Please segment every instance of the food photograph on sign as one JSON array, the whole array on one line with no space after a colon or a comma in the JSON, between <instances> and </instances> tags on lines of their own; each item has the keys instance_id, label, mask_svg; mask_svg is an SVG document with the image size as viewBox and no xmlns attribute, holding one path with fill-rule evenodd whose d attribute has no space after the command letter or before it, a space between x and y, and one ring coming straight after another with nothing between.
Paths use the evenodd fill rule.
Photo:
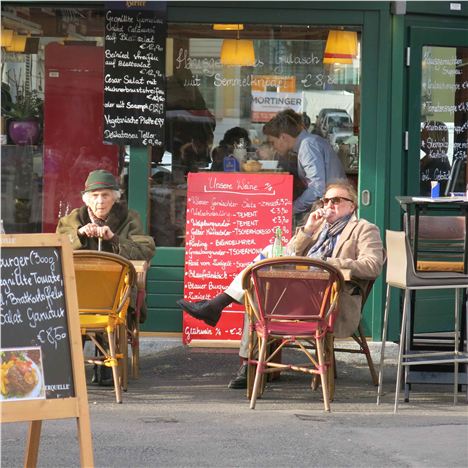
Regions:
<instances>
[{"instance_id":1,"label":"food photograph on sign","mask_svg":"<svg viewBox=\"0 0 468 468\"><path fill-rule=\"evenodd\" d=\"M0 401L28 400L37 399L45 399L44 373L43 372L41 347L31 347L29 348L8 348L0 349L1 375L0 383L1 387L0 397Z\"/></svg>"}]
</instances>

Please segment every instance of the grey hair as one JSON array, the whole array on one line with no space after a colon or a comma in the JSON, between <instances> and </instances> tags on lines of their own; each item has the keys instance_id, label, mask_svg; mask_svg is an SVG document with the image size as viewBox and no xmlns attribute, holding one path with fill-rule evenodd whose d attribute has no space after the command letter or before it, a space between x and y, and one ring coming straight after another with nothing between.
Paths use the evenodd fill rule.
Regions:
<instances>
[{"instance_id":1,"label":"grey hair","mask_svg":"<svg viewBox=\"0 0 468 468\"><path fill-rule=\"evenodd\" d=\"M121 194L120 190L111 190L114 199L114 203L120 200L121 196ZM89 199L89 195L93 192L91 191L89 191L82 194L82 199L84 203L88 206Z\"/></svg>"}]
</instances>

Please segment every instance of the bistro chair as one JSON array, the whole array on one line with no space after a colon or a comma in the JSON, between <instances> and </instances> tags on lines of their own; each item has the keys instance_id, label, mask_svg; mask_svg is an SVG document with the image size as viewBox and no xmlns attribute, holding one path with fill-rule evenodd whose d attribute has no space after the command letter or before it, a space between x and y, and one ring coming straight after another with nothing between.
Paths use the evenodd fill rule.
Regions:
<instances>
[{"instance_id":1,"label":"bistro chair","mask_svg":"<svg viewBox=\"0 0 468 468\"><path fill-rule=\"evenodd\" d=\"M459 351L460 329L460 296L463 290L468 287L468 275L455 272L421 272L415 270L413 257L409 242L405 232L399 232L386 230L387 252L387 289L382 338L377 403L379 405L382 394L385 353L385 345L387 337L388 318L390 306L390 291L392 287L404 290L404 298L399 347L394 409L395 414L398 408L399 394L401 386L402 368L416 365L435 364L454 364L454 405L457 401L458 389L458 363L468 363L468 353ZM454 350L449 352L429 352L410 350L411 333L410 326L412 313L410 296L410 292L425 289L455 289L454 326Z\"/></svg>"},{"instance_id":2,"label":"bistro chair","mask_svg":"<svg viewBox=\"0 0 468 468\"><path fill-rule=\"evenodd\" d=\"M366 358L367 363L370 372L373 385L378 386L378 375L375 369L374 365L363 327L362 320L361 320L357 329L351 337L359 346L359 348L347 348L345 343L341 341L337 343L333 337L331 338L332 342L334 369L334 376L336 379L337 370L336 366L335 353L340 352L356 354L363 354ZM369 281L365 289L362 288L355 282L361 296L361 315L368 297L373 287L374 281ZM330 396L333 400L334 389L334 385L330 389Z\"/></svg>"},{"instance_id":3,"label":"bistro chair","mask_svg":"<svg viewBox=\"0 0 468 468\"><path fill-rule=\"evenodd\" d=\"M132 313L127 314L127 332L128 344L131 350L131 366L130 364L132 378L137 379L139 376L139 352L140 330L140 322L141 310L144 304L146 293L146 276L149 266L147 261L140 260L131 262L135 269L136 275L137 294L136 298L135 309Z\"/></svg>"},{"instance_id":4,"label":"bistro chair","mask_svg":"<svg viewBox=\"0 0 468 468\"><path fill-rule=\"evenodd\" d=\"M278 257L258 262L247 268L243 277L243 287L245 291L245 303L250 322L249 333L249 367L256 366L255 376L249 408L254 409L258 398L264 390L264 376L283 370L289 370L306 373L313 376L319 375L321 379L325 411L330 411L328 383L330 363L330 357L325 354L326 342L332 332L337 312L337 300L344 283L343 276L339 270L325 262L307 257ZM292 344L301 350L307 358L306 364L295 364L278 362L277 356L283 348ZM310 351L310 346L315 347L315 354ZM255 358L255 350L258 350L258 358ZM268 353L270 346L273 351Z\"/></svg>"},{"instance_id":5,"label":"bistro chair","mask_svg":"<svg viewBox=\"0 0 468 468\"><path fill-rule=\"evenodd\" d=\"M127 390L127 331L126 322L131 288L135 281L135 271L133 265L126 259L113 253L82 250L74 251L74 263L80 319L81 334L92 341L96 347L102 354L94 357L85 357L85 362L101 366L111 367L113 376L117 404L122 402L122 389Z\"/></svg>"}]
</instances>

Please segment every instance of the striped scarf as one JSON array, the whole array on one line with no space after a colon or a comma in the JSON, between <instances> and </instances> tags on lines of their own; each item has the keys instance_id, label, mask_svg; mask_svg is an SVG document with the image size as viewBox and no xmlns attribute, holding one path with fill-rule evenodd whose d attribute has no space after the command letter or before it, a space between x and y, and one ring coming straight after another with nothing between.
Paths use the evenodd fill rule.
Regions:
<instances>
[{"instance_id":1,"label":"striped scarf","mask_svg":"<svg viewBox=\"0 0 468 468\"><path fill-rule=\"evenodd\" d=\"M328 222L326 222L315 244L310 249L307 254L308 257L323 259L330 257L336 244L337 239L351 218L352 214L340 218L330 225Z\"/></svg>"}]
</instances>

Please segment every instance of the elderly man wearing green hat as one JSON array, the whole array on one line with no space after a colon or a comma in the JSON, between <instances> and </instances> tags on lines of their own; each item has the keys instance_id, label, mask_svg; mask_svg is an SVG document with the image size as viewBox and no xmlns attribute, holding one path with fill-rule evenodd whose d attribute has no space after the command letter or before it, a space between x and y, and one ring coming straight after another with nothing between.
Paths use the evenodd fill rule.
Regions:
<instances>
[{"instance_id":1,"label":"elderly man wearing green hat","mask_svg":"<svg viewBox=\"0 0 468 468\"><path fill-rule=\"evenodd\" d=\"M150 261L155 251L155 245L152 237L144 235L139 214L132 210L128 209L126 204L120 201L120 191L115 177L109 172L105 170L96 170L89 173L82 196L85 205L74 210L68 215L59 219L56 233L67 234L74 249L98 250L101 242L101 250L121 255L130 260L143 260ZM102 385L112 385L111 374L103 375L109 368L100 365L101 376L95 375L92 380ZM146 320L146 307L142 306L140 322ZM136 288L133 292L130 307L135 306Z\"/></svg>"},{"instance_id":2,"label":"elderly man wearing green hat","mask_svg":"<svg viewBox=\"0 0 468 468\"><path fill-rule=\"evenodd\" d=\"M102 250L118 254L130 260L150 260L154 254L155 246L152 237L144 235L139 215L137 212L128 209L125 203L120 202L120 194L119 187L114 176L110 172L103 170L94 170L88 175L82 195L85 206L75 209L68 215L60 219L57 228L57 232L67 234L74 249L98 250L99 239L102 239Z\"/></svg>"}]
</instances>

